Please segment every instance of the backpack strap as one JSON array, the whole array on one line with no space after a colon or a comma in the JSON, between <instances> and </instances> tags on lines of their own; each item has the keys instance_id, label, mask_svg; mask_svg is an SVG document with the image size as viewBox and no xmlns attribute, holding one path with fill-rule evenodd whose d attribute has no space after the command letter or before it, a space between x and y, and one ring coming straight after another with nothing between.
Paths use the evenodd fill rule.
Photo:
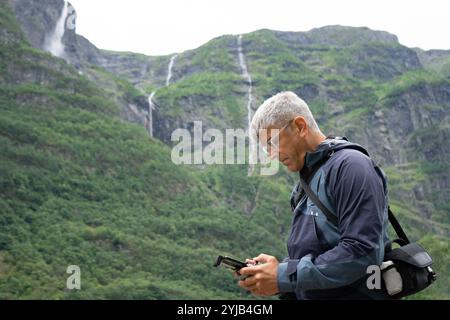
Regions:
<instances>
[{"instance_id":1,"label":"backpack strap","mask_svg":"<svg viewBox=\"0 0 450 320\"><path fill-rule=\"evenodd\" d=\"M322 212L326 217L328 221L338 228L339 226L338 217L322 203L318 197L313 191L309 185L310 179L319 168L331 157L332 153L329 153L327 157L326 157L318 163L308 172L307 177L308 182L300 175L300 184L302 189L310 199ZM394 242L398 242L399 244L404 245L410 243L409 239L388 205L388 217L389 221L393 227L399 239L394 240Z\"/></svg>"}]
</instances>

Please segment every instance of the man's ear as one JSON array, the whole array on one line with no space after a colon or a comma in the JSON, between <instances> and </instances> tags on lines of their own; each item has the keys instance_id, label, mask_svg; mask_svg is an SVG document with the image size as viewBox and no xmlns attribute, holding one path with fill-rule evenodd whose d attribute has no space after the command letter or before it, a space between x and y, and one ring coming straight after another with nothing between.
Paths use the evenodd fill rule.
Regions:
<instances>
[{"instance_id":1,"label":"man's ear","mask_svg":"<svg viewBox=\"0 0 450 320\"><path fill-rule=\"evenodd\" d=\"M297 116L294 120L294 122L296 129L300 135L302 137L306 135L308 131L306 120L303 116Z\"/></svg>"}]
</instances>

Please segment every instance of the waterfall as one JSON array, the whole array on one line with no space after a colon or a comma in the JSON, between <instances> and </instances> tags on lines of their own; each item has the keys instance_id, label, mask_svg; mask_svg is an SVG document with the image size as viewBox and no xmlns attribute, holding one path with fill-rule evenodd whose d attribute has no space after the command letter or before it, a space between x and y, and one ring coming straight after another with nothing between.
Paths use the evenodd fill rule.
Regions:
<instances>
[{"instance_id":1,"label":"waterfall","mask_svg":"<svg viewBox=\"0 0 450 320\"><path fill-rule=\"evenodd\" d=\"M242 45L242 35L239 35L237 40L238 50L238 55L239 63L241 70L241 74L247 83L248 87L247 108L247 122L249 137L250 138L250 128L253 115L253 108L252 81L251 76L248 70L243 52ZM251 138L249 140L249 163L250 161L248 172L250 176L253 172L253 165L255 153L255 146Z\"/></svg>"},{"instance_id":2,"label":"waterfall","mask_svg":"<svg viewBox=\"0 0 450 320\"><path fill-rule=\"evenodd\" d=\"M152 91L148 98L148 106L149 104L148 110L147 129L151 137L152 136L153 138L153 124L152 111L156 109L155 108L156 104L153 102L153 98L156 92L157 91ZM166 81L165 85L168 86L172 77L172 71L175 60L178 55L176 54L171 57L168 67Z\"/></svg>"},{"instance_id":3,"label":"waterfall","mask_svg":"<svg viewBox=\"0 0 450 320\"><path fill-rule=\"evenodd\" d=\"M248 126L250 127L251 122L253 114L252 103L253 103L252 88L252 81L251 76L248 71L243 52L242 47L242 35L239 35L238 40L238 49L239 65L240 63L242 77L245 79L248 85L248 90L247 109L248 115L247 113Z\"/></svg>"},{"instance_id":4,"label":"waterfall","mask_svg":"<svg viewBox=\"0 0 450 320\"><path fill-rule=\"evenodd\" d=\"M176 54L171 57L168 67L168 71L166 81L166 85L167 87L170 83L170 82L172 75L172 70L175 60L177 56L177 54Z\"/></svg>"},{"instance_id":5,"label":"waterfall","mask_svg":"<svg viewBox=\"0 0 450 320\"><path fill-rule=\"evenodd\" d=\"M147 129L149 133L150 136L153 137L153 123L152 112L155 108L155 106L153 102L153 98L156 92L157 91L152 91L148 98L148 106L149 104L148 110L148 114Z\"/></svg>"},{"instance_id":6,"label":"waterfall","mask_svg":"<svg viewBox=\"0 0 450 320\"><path fill-rule=\"evenodd\" d=\"M52 33L50 37L46 39L46 42L44 48L47 51L58 57L63 57L65 48L62 41L64 34L66 26L65 26L68 13L68 5L67 1L64 1L64 5L60 16Z\"/></svg>"}]
</instances>

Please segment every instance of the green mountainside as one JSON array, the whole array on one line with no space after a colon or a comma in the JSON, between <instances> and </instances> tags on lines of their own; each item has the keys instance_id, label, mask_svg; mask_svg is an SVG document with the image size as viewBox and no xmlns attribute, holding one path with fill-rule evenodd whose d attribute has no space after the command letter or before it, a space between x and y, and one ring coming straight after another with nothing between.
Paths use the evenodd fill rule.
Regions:
<instances>
[{"instance_id":1,"label":"green mountainside","mask_svg":"<svg viewBox=\"0 0 450 320\"><path fill-rule=\"evenodd\" d=\"M231 272L211 267L217 254L226 254L242 259L255 256L262 252L284 258L291 217L288 195L298 176L283 169L275 176L247 176L247 165L177 166L171 162L171 132L177 128L191 128L194 120L202 120L205 128L246 128L248 84L241 75L236 36L226 35L212 40L199 48L179 53L175 60L171 82L166 86L167 68L172 55L159 57L100 50L75 33L65 35L67 55L63 60L41 50L42 32L48 32L48 22L40 29L38 20L27 19L32 12L50 16L63 1L53 0L18 0L0 4L0 243L0 299L245 299L253 297L238 288ZM428 299L450 299L450 201L449 139L450 77L448 70L448 53L422 51L401 46L394 35L365 28L332 26L297 34L262 29L242 36L242 47L253 83L254 107L281 90L292 90L307 101L324 132L347 136L351 140L366 146L388 175L391 205L410 236L429 249L434 259L439 281L413 298ZM82 273L82 290L66 290L66 267L70 265L79 265ZM149 136L142 116L148 108L147 97L153 90L158 107L154 112L154 137Z\"/></svg>"}]
</instances>

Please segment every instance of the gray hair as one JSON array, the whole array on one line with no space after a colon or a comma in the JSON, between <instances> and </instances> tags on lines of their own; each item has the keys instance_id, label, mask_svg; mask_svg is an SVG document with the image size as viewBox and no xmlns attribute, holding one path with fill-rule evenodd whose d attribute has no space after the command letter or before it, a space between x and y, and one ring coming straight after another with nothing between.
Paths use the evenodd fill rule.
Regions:
<instances>
[{"instance_id":1,"label":"gray hair","mask_svg":"<svg viewBox=\"0 0 450 320\"><path fill-rule=\"evenodd\" d=\"M321 132L306 102L301 99L294 92L286 91L277 94L266 100L257 110L254 115L251 123L250 136L253 139L257 140L259 137L259 131L267 128L272 125L276 128L280 128L286 125L291 120L298 116L303 116L307 123L309 129L314 132Z\"/></svg>"}]
</instances>

